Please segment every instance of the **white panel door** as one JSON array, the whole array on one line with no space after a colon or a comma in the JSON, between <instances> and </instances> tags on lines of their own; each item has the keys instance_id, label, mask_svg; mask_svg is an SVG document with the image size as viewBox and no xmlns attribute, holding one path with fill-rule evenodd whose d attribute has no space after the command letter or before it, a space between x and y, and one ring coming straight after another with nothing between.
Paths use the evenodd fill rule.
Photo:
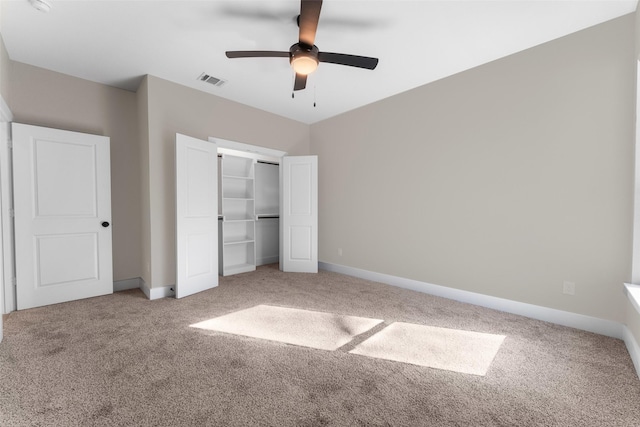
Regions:
<instances>
[{"instance_id":1,"label":"white panel door","mask_svg":"<svg viewBox=\"0 0 640 427\"><path fill-rule=\"evenodd\" d=\"M218 286L218 201L217 170L218 164L216 144L176 133L176 240L177 244L176 253L177 257L176 272L176 298L180 298Z\"/></svg>"},{"instance_id":2,"label":"white panel door","mask_svg":"<svg viewBox=\"0 0 640 427\"><path fill-rule=\"evenodd\" d=\"M113 293L110 176L110 141L107 137L19 124L12 124L13 147L16 271L17 275L17 309L23 309Z\"/></svg>"},{"instance_id":3,"label":"white panel door","mask_svg":"<svg viewBox=\"0 0 640 427\"><path fill-rule=\"evenodd\" d=\"M281 229L280 252L280 270L287 272L304 272L317 273L318 267L317 249L318 233L317 196L318 192L317 173L317 156L284 156L281 162L281 200L280 207Z\"/></svg>"}]
</instances>

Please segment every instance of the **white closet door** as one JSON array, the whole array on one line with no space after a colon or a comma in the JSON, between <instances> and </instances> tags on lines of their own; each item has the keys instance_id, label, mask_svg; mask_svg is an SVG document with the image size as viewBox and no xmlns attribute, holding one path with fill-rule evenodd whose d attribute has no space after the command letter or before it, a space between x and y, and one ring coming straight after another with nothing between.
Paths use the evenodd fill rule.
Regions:
<instances>
[{"instance_id":1,"label":"white closet door","mask_svg":"<svg viewBox=\"0 0 640 427\"><path fill-rule=\"evenodd\" d=\"M218 286L218 199L217 170L218 164L216 144L176 133L176 230L177 230L176 298L180 298Z\"/></svg>"},{"instance_id":2,"label":"white closet door","mask_svg":"<svg viewBox=\"0 0 640 427\"><path fill-rule=\"evenodd\" d=\"M281 199L280 210L281 228L280 251L280 270L287 272L304 272L317 273L318 269L317 244L318 240L318 230L317 197L318 193L317 170L317 156L284 156L281 162Z\"/></svg>"},{"instance_id":3,"label":"white closet door","mask_svg":"<svg viewBox=\"0 0 640 427\"><path fill-rule=\"evenodd\" d=\"M16 271L17 275L17 309L23 309L113 293L110 174L109 137L17 124L12 124L13 147Z\"/></svg>"}]
</instances>

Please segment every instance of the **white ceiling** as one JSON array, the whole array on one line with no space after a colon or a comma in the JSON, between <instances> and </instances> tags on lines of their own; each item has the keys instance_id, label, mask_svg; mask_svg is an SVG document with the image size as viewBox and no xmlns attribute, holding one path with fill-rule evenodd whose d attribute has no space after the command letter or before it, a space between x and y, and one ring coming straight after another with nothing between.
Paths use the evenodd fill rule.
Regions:
<instances>
[{"instance_id":1,"label":"white ceiling","mask_svg":"<svg viewBox=\"0 0 640 427\"><path fill-rule=\"evenodd\" d=\"M297 41L298 33L295 18L299 12L299 0L139 1L91 0L79 1L49 0L53 6L49 13L38 12L25 0L2 0L0 30L11 59L78 77L134 91L145 74L151 74L171 81L306 123L313 123L574 32L635 11L638 0L474 0L470 1L396 0L324 0L316 40L319 50L377 57L381 60L376 70L372 71L324 63L308 79L307 88L292 99L293 74L286 58L227 59L225 50L286 50ZM215 87L197 80L202 71L228 81L223 87Z\"/></svg>"}]
</instances>

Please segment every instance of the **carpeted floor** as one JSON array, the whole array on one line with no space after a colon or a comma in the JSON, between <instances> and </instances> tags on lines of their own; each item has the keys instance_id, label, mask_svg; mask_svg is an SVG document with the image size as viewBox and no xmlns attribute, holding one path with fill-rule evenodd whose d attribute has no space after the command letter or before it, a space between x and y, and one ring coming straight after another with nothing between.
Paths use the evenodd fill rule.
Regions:
<instances>
[{"instance_id":1,"label":"carpeted floor","mask_svg":"<svg viewBox=\"0 0 640 427\"><path fill-rule=\"evenodd\" d=\"M322 426L326 425L357 426L640 426L640 384L623 341L328 272L315 275L282 273L270 265L250 273L222 278L218 288L180 300L169 298L149 302L139 290L120 292L112 295L12 313L5 321L5 337L0 347L0 425L5 426ZM506 336L484 377L357 355L348 352L393 321ZM336 350L328 351L196 328L191 325L262 304L383 320L381 324Z\"/></svg>"},{"instance_id":2,"label":"carpeted floor","mask_svg":"<svg viewBox=\"0 0 640 427\"><path fill-rule=\"evenodd\" d=\"M306 310L265 305L256 306L194 324L192 327L292 344L311 348L327 350L336 350L344 345L351 343L357 336L365 333L383 321L378 319L372 319Z\"/></svg>"},{"instance_id":3,"label":"carpeted floor","mask_svg":"<svg viewBox=\"0 0 640 427\"><path fill-rule=\"evenodd\" d=\"M505 337L501 335L489 334L456 329L444 328L400 322L396 322L383 329L355 347L350 353L430 367L464 373L479 375L485 375L497 353Z\"/></svg>"}]
</instances>

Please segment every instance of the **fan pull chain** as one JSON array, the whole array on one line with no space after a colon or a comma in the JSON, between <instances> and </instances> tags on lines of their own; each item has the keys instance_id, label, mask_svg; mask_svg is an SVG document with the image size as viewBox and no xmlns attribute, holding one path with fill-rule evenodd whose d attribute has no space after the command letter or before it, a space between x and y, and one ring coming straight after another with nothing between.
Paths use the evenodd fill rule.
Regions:
<instances>
[{"instance_id":1,"label":"fan pull chain","mask_svg":"<svg viewBox=\"0 0 640 427\"><path fill-rule=\"evenodd\" d=\"M316 105L316 87L314 83L314 99L313 106L315 109Z\"/></svg>"}]
</instances>

